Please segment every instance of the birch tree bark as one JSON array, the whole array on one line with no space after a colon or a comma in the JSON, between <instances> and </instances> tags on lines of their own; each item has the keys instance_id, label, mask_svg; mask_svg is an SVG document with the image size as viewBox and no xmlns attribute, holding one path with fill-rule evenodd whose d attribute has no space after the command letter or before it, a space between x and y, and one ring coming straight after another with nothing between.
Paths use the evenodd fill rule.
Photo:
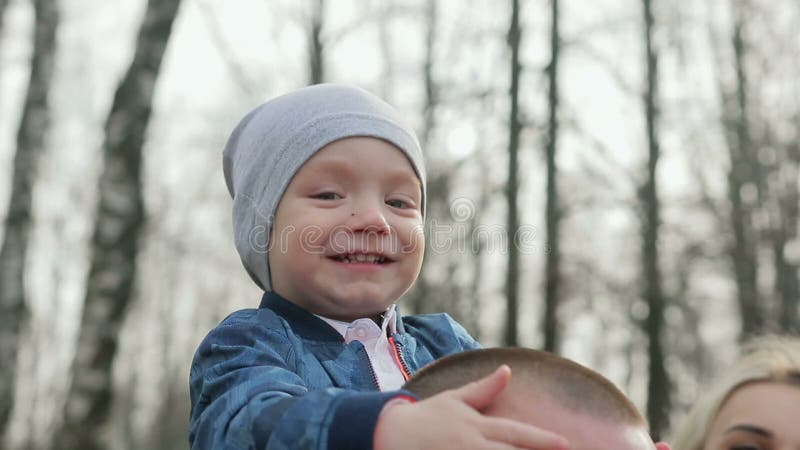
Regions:
<instances>
[{"instance_id":1,"label":"birch tree bark","mask_svg":"<svg viewBox=\"0 0 800 450\"><path fill-rule=\"evenodd\" d=\"M13 407L17 354L23 329L28 317L24 276L32 217L32 197L39 158L45 147L45 138L49 125L48 97L53 73L56 42L56 32L59 19L58 9L55 0L35 0L33 4L35 26L30 78L16 140L16 152L14 156L10 198L4 226L4 237L0 253L0 362L0 437L4 434ZM0 6L0 21L5 7L4 1Z\"/></svg>"},{"instance_id":2,"label":"birch tree bark","mask_svg":"<svg viewBox=\"0 0 800 450\"><path fill-rule=\"evenodd\" d=\"M64 449L98 449L106 447L101 432L108 418L113 399L112 380L112 363L118 347L119 332L132 296L137 269L136 264L140 233L144 220L141 180L142 150L151 113L154 90L165 50L181 0L149 0L138 36L133 60L116 91L111 110L105 125L104 160L99 185L99 203L91 247L91 262L78 342L62 428L57 434L56 447Z\"/></svg>"}]
</instances>

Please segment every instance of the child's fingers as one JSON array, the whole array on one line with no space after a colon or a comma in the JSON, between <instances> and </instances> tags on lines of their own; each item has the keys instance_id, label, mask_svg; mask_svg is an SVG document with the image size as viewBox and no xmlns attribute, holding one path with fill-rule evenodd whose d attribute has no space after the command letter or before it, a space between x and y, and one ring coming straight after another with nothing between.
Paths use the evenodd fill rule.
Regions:
<instances>
[{"instance_id":1,"label":"child's fingers","mask_svg":"<svg viewBox=\"0 0 800 450\"><path fill-rule=\"evenodd\" d=\"M529 449L513 446L507 444L499 443L489 443L489 446L485 447L482 447L481 450L529 450Z\"/></svg>"},{"instance_id":2,"label":"child's fingers","mask_svg":"<svg viewBox=\"0 0 800 450\"><path fill-rule=\"evenodd\" d=\"M475 409L480 411L489 405L494 398L507 386L511 376L511 371L508 366L502 365L491 374L477 381L468 384L454 391L454 396Z\"/></svg>"},{"instance_id":3,"label":"child's fingers","mask_svg":"<svg viewBox=\"0 0 800 450\"><path fill-rule=\"evenodd\" d=\"M520 422L508 419L500 418L492 418L483 430L483 435L489 440L508 445L517 448L535 450L567 450L569 447L568 441L560 435Z\"/></svg>"}]
</instances>

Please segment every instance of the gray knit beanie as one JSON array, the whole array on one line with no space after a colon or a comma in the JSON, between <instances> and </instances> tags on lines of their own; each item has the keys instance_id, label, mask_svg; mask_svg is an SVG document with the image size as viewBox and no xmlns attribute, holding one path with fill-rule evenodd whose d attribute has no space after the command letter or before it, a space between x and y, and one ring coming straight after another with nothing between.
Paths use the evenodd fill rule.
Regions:
<instances>
[{"instance_id":1,"label":"gray knit beanie","mask_svg":"<svg viewBox=\"0 0 800 450\"><path fill-rule=\"evenodd\" d=\"M426 176L422 152L415 134L411 127L404 123L395 109L379 98L359 88L344 85L321 84L302 88L264 103L246 115L232 132L223 152L223 169L227 187L233 199L233 215L234 241L243 263L252 279L265 291L271 290L268 256L270 229L279 201L294 175L306 161L324 146L342 138L360 136L380 138L393 144L405 153L422 184L422 206L424 214Z\"/></svg>"}]
</instances>

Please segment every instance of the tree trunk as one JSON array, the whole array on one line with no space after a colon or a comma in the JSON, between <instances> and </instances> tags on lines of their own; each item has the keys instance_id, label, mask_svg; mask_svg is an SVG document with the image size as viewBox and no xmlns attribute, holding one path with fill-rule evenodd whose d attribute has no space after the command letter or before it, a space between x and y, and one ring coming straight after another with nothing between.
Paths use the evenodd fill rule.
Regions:
<instances>
[{"instance_id":1,"label":"tree trunk","mask_svg":"<svg viewBox=\"0 0 800 450\"><path fill-rule=\"evenodd\" d=\"M488 181L486 179L486 173L481 171L481 176L482 180L477 209L470 220L467 236L471 236L467 244L468 251L473 251L471 264L472 268L470 285L469 285L467 310L465 326L479 342L482 338L480 318L482 312L480 292L484 271L483 249L484 245L480 238L476 236L475 230L479 228L481 217L480 212L485 211L488 204L489 194L487 190Z\"/></svg>"},{"instance_id":2,"label":"tree trunk","mask_svg":"<svg viewBox=\"0 0 800 450\"><path fill-rule=\"evenodd\" d=\"M775 267L775 289L779 303L779 317L778 322L782 333L793 334L800 332L800 319L798 318L800 302L800 268L797 262L786 255L786 247L798 239L798 230L800 226L800 194L797 181L800 175L800 147L796 142L786 146L785 157L778 167L787 173L782 177L778 174L774 175L779 179L779 192L774 192L776 209L775 214L777 222L774 226L772 241Z\"/></svg>"},{"instance_id":3,"label":"tree trunk","mask_svg":"<svg viewBox=\"0 0 800 450\"><path fill-rule=\"evenodd\" d=\"M755 170L756 161L752 155L748 116L747 83L745 73L745 45L743 35L743 15L740 9L736 9L736 21L732 40L735 60L736 83L735 106L727 105L724 110L727 117L726 124L731 165L728 177L728 192L730 204L731 222L734 235L730 253L737 287L737 296L741 319L740 339L744 340L761 332L764 328L765 319L759 304L760 295L757 283L758 276L757 251L757 232L753 224L753 208L751 199L743 197L743 191L757 189Z\"/></svg>"},{"instance_id":4,"label":"tree trunk","mask_svg":"<svg viewBox=\"0 0 800 450\"><path fill-rule=\"evenodd\" d=\"M13 405L17 355L21 334L28 317L24 278L25 265L32 219L32 196L39 158L45 147L45 136L49 127L48 97L53 72L58 20L58 9L55 0L35 0L33 4L35 20L34 42L29 83L17 136L17 146L14 158L10 197L4 228L5 232L0 254L0 362L0 438L7 426ZM5 7L4 1L0 6L0 21Z\"/></svg>"},{"instance_id":5,"label":"tree trunk","mask_svg":"<svg viewBox=\"0 0 800 450\"><path fill-rule=\"evenodd\" d=\"M438 90L433 72L435 54L437 13L438 0L427 0L425 14L427 23L425 57L423 65L423 77L425 92L423 112L423 121L420 133L420 142L423 149L427 149L431 135L436 126L436 111L438 107ZM448 189L446 185L447 181L440 178L438 173L429 173L426 211L427 220L430 224L432 216L437 216L440 208L447 201ZM414 290L409 300L412 311L417 314L433 310L430 306L433 289L425 275L427 271L423 268L416 282ZM432 236L427 232L426 247L426 257L422 267L427 266L434 258L434 252L430 251Z\"/></svg>"},{"instance_id":6,"label":"tree trunk","mask_svg":"<svg viewBox=\"0 0 800 450\"><path fill-rule=\"evenodd\" d=\"M520 137L522 127L519 115L519 80L521 72L520 55L520 49L521 33L519 20L520 10L519 0L512 0L512 11L511 20L507 36L507 40L511 53L509 97L510 101L509 124L508 161L508 173L505 191L507 202L507 222L506 227L508 252L505 291L507 307L506 312L506 324L503 342L505 346L518 346L518 314L519 306L518 293L519 271L519 250L516 244L516 234L519 227L519 216L517 199L518 195L518 157Z\"/></svg>"},{"instance_id":7,"label":"tree trunk","mask_svg":"<svg viewBox=\"0 0 800 450\"><path fill-rule=\"evenodd\" d=\"M545 308L543 316L544 344L544 351L558 352L559 336L558 308L560 301L560 249L559 234L560 212L557 184L557 171L556 158L558 127L558 74L557 70L560 45L558 0L551 0L551 57L547 70L549 84L548 93L548 122L546 148L546 164L547 176L546 199L546 216L547 250L545 254Z\"/></svg>"},{"instance_id":8,"label":"tree trunk","mask_svg":"<svg viewBox=\"0 0 800 450\"><path fill-rule=\"evenodd\" d=\"M424 145L429 143L431 135L436 125L436 112L439 102L438 88L434 76L434 68L435 50L437 39L438 0L428 0L427 3L426 15L427 21L425 58L423 68L423 72L425 92L425 104L423 114L423 127L421 133L421 140Z\"/></svg>"},{"instance_id":9,"label":"tree trunk","mask_svg":"<svg viewBox=\"0 0 800 450\"><path fill-rule=\"evenodd\" d=\"M658 113L658 60L653 41L654 31L654 19L650 0L643 0L644 24L646 47L646 70L647 82L644 98L649 155L647 167L647 178L640 191L643 219L642 244L644 295L648 308L648 313L643 325L648 339L649 374L647 408L647 416L653 436L657 438L668 428L670 400L669 378L664 365L664 353L662 341L663 316L665 300L662 290L658 245L660 218L660 209L657 186L657 166L660 153L657 131Z\"/></svg>"},{"instance_id":10,"label":"tree trunk","mask_svg":"<svg viewBox=\"0 0 800 450\"><path fill-rule=\"evenodd\" d=\"M150 117L155 85L180 0L149 0L138 36L134 58L114 97L112 108L105 125L104 162L99 184L99 203L92 243L89 277L70 389L68 394L62 430L57 434L56 446L65 449L94 449L105 448L101 432L108 418L113 397L112 384L112 364L118 345L119 331L132 296L136 272L136 261L139 244L139 234L144 221L143 201L140 176L143 146Z\"/></svg>"},{"instance_id":11,"label":"tree trunk","mask_svg":"<svg viewBox=\"0 0 800 450\"><path fill-rule=\"evenodd\" d=\"M5 12L9 3L8 0L0 0L0 36L2 35Z\"/></svg>"},{"instance_id":12,"label":"tree trunk","mask_svg":"<svg viewBox=\"0 0 800 450\"><path fill-rule=\"evenodd\" d=\"M321 37L323 22L324 0L312 0L313 8L311 19L309 41L309 53L310 73L309 84L318 84L323 82L325 78L324 49L324 44Z\"/></svg>"},{"instance_id":13,"label":"tree trunk","mask_svg":"<svg viewBox=\"0 0 800 450\"><path fill-rule=\"evenodd\" d=\"M391 104L394 102L394 94L393 89L397 84L395 79L396 69L394 56L392 47L393 43L393 37L391 27L392 20L394 16L393 5L390 1L383 6L383 11L379 14L378 21L379 45L383 59L383 63L380 77L379 96L384 100Z\"/></svg>"}]
</instances>

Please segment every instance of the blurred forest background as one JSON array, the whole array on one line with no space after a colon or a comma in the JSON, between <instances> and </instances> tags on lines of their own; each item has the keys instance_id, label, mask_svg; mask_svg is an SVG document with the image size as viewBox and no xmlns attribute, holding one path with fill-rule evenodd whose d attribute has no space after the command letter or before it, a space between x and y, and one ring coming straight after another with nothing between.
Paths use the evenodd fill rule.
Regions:
<instances>
[{"instance_id":1,"label":"blurred forest background","mask_svg":"<svg viewBox=\"0 0 800 450\"><path fill-rule=\"evenodd\" d=\"M655 434L666 437L704 383L734 358L741 343L758 334L798 332L800 117L800 4L795 0L123 0L0 0L0 230L0 426L8 449L170 449L186 447L188 369L193 351L206 332L234 309L257 306L261 294L242 269L231 240L230 203L221 172L221 148L236 121L259 102L306 84L328 81L353 83L379 94L405 112L417 129L429 163L428 249L421 279L401 304L405 312L449 311L487 345L524 345L556 351L603 372L622 387L647 414Z\"/></svg>"}]
</instances>

